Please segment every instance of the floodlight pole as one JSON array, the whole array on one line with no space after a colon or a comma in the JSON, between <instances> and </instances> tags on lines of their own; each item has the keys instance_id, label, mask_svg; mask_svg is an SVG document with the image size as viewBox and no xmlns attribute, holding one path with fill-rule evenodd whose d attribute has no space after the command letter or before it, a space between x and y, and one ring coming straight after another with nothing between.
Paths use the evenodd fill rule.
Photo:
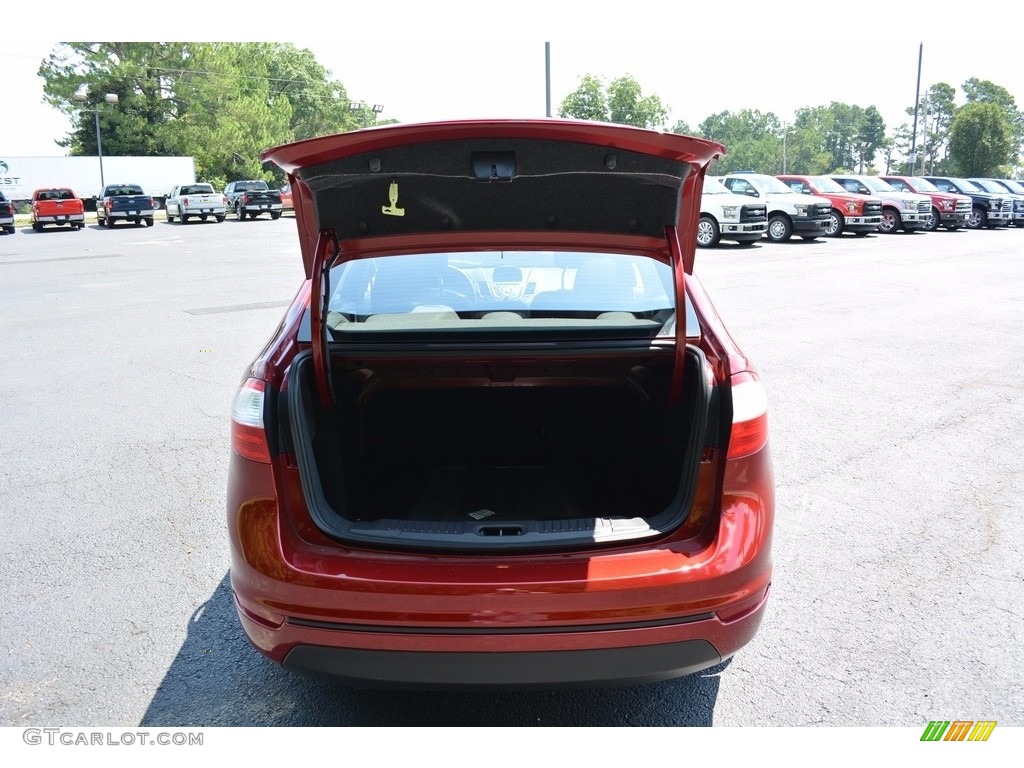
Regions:
<instances>
[{"instance_id":1,"label":"floodlight pole","mask_svg":"<svg viewBox=\"0 0 1024 768\"><path fill-rule=\"evenodd\" d=\"M101 184L100 193L105 187L105 178L104 173L101 131L99 115L100 111L99 104L92 108L81 108L81 111L91 111L94 113L97 148ZM111 93L107 93L104 97L104 102L111 104L117 104L119 99L117 94ZM84 101L87 97L83 94L76 96L77 99Z\"/></svg>"},{"instance_id":2,"label":"floodlight pole","mask_svg":"<svg viewBox=\"0 0 1024 768\"><path fill-rule=\"evenodd\" d=\"M920 93L921 66L923 51L923 42L919 46L919 57L917 75L917 83L915 95L914 118L910 156L911 166L910 175L914 176L916 172L916 145L917 133L918 113Z\"/></svg>"}]
</instances>

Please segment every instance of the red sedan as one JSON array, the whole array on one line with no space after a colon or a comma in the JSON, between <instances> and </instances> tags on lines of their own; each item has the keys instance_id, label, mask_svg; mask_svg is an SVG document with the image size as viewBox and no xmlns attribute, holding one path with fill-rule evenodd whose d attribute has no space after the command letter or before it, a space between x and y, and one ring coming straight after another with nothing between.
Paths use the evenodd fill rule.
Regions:
<instances>
[{"instance_id":1,"label":"red sedan","mask_svg":"<svg viewBox=\"0 0 1024 768\"><path fill-rule=\"evenodd\" d=\"M621 126L566 120L480 120L382 127L307 140L263 152L304 190L296 199L297 227L306 278L283 321L244 375L233 405L227 512L232 557L231 580L240 622L255 648L287 669L334 676L355 685L399 687L544 687L631 684L669 679L714 666L748 644L762 620L771 583L774 482L768 442L766 394L754 366L729 334L693 271L702 184L708 164L725 150L711 141Z\"/></svg>"}]
</instances>

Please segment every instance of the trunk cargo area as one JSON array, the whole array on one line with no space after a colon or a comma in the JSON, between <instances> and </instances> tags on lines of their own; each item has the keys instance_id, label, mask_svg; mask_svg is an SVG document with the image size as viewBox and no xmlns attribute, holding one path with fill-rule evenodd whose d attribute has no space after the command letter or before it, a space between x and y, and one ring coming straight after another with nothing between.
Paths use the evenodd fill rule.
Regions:
<instances>
[{"instance_id":1,"label":"trunk cargo area","mask_svg":"<svg viewBox=\"0 0 1024 768\"><path fill-rule=\"evenodd\" d=\"M294 448L309 512L324 532L342 538L380 540L427 546L474 548L502 538L505 546L539 546L652 536L681 523L689 512L704 437L710 396L699 351L690 348L687 353L683 395L673 408L667 403L673 356L648 352L607 359L565 362L467 363L452 367L410 362L361 363L350 368L341 357L334 360L332 374L333 408L323 409L316 394L311 358L298 359L292 368L281 409Z\"/></svg>"}]
</instances>

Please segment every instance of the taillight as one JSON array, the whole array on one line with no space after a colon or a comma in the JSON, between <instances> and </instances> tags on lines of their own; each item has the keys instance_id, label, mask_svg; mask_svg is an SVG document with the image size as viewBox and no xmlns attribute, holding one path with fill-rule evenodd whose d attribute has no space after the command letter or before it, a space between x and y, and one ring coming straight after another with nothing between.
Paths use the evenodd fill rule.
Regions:
<instances>
[{"instance_id":1,"label":"taillight","mask_svg":"<svg viewBox=\"0 0 1024 768\"><path fill-rule=\"evenodd\" d=\"M241 197L243 205L248 203L248 195L247 193L243 193L242 198Z\"/></svg>"},{"instance_id":2,"label":"taillight","mask_svg":"<svg viewBox=\"0 0 1024 768\"><path fill-rule=\"evenodd\" d=\"M232 448L243 458L262 463L271 463L263 419L265 381L250 378L245 381L236 394L232 406Z\"/></svg>"},{"instance_id":3,"label":"taillight","mask_svg":"<svg viewBox=\"0 0 1024 768\"><path fill-rule=\"evenodd\" d=\"M186 207L188 207L189 203L188 198L186 198L188 197L182 198L181 204Z\"/></svg>"},{"instance_id":4,"label":"taillight","mask_svg":"<svg viewBox=\"0 0 1024 768\"><path fill-rule=\"evenodd\" d=\"M731 389L733 408L733 419L727 455L729 459L737 458L751 454L761 449L767 444L768 436L767 413L767 394L759 379L752 372L743 372L733 376Z\"/></svg>"}]
</instances>

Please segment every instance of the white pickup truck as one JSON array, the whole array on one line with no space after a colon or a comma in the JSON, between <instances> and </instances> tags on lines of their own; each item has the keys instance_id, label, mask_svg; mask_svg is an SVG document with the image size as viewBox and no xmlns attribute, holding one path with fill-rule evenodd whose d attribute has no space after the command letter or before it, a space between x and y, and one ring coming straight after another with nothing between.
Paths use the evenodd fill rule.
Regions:
<instances>
[{"instance_id":1,"label":"white pickup truck","mask_svg":"<svg viewBox=\"0 0 1024 768\"><path fill-rule=\"evenodd\" d=\"M223 222L227 213L227 201L224 195L214 191L213 186L207 182L175 186L166 197L166 215L168 222L172 222L178 217L182 224L187 224L190 218L198 218L205 221L209 218L215 218L217 222Z\"/></svg>"},{"instance_id":2,"label":"white pickup truck","mask_svg":"<svg viewBox=\"0 0 1024 768\"><path fill-rule=\"evenodd\" d=\"M753 200L749 197L732 193L716 178L710 177L705 179L703 187L700 218L697 232L697 245L701 247L716 247L721 240L732 240L743 246L749 246L762 238L768 228L767 207L765 203Z\"/></svg>"}]
</instances>

